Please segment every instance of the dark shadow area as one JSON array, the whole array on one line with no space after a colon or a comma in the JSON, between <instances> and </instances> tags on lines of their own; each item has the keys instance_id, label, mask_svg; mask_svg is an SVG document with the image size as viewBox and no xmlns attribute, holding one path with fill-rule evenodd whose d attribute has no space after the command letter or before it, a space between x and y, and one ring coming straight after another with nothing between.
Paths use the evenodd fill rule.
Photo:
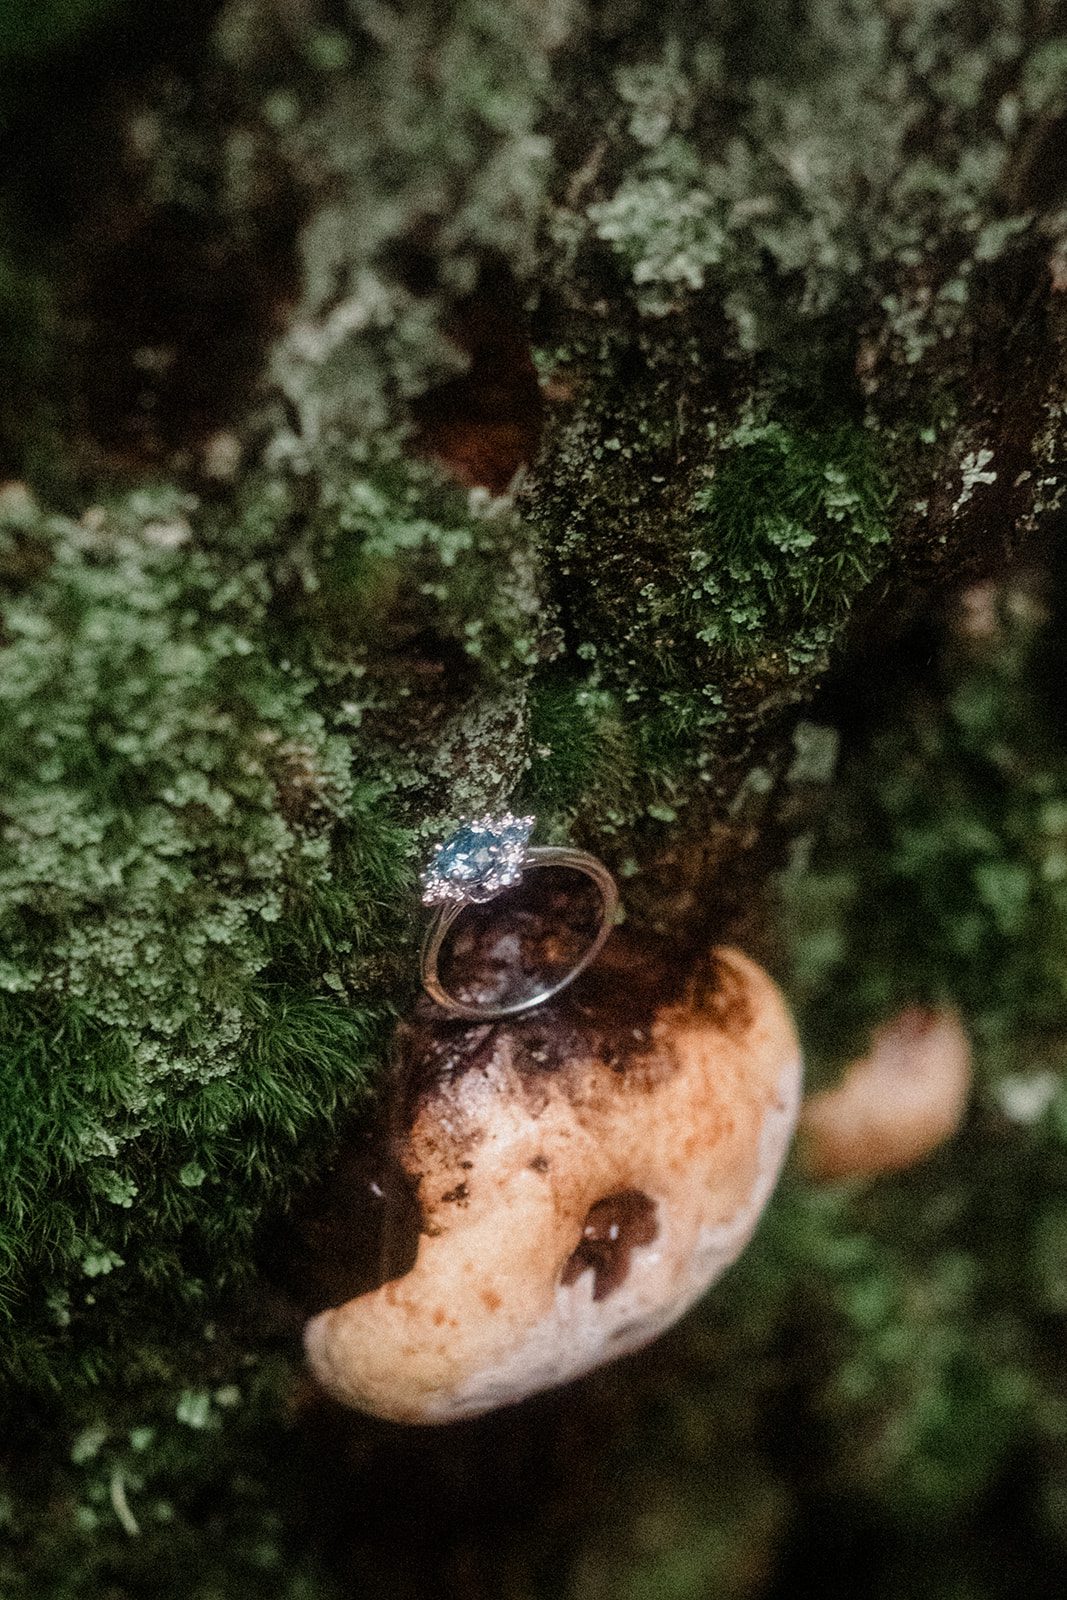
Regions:
<instances>
[{"instance_id":1,"label":"dark shadow area","mask_svg":"<svg viewBox=\"0 0 1067 1600\"><path fill-rule=\"evenodd\" d=\"M466 371L414 401L418 447L466 484L485 488L497 495L504 493L518 470L536 456L543 419L543 403L532 358L529 328L518 285L504 264L491 261L484 264L476 289L457 304L443 330L467 360ZM413 265L409 265L406 277L417 287L429 287Z\"/></svg>"}]
</instances>

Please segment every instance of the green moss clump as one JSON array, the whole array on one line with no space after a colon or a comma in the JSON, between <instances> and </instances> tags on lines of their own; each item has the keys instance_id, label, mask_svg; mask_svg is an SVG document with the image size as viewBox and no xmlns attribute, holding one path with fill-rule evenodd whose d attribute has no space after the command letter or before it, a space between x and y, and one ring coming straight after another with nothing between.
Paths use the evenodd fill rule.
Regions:
<instances>
[{"instance_id":1,"label":"green moss clump","mask_svg":"<svg viewBox=\"0 0 1067 1600\"><path fill-rule=\"evenodd\" d=\"M693 494L693 528L701 539L691 558L700 585L694 596L705 618L696 633L701 642L726 651L746 654L784 648L791 663L804 666L824 652L855 598L883 562L889 540L887 515L891 492L868 435L848 423L814 432L773 423L740 430L724 442L707 484Z\"/></svg>"},{"instance_id":2,"label":"green moss clump","mask_svg":"<svg viewBox=\"0 0 1067 1600\"><path fill-rule=\"evenodd\" d=\"M632 821L642 781L634 733L613 695L563 671L542 673L531 689L529 732L529 768L521 787L518 803L543 819L548 829L567 836L576 825L604 829Z\"/></svg>"},{"instance_id":3,"label":"green moss clump","mask_svg":"<svg viewBox=\"0 0 1067 1600\"><path fill-rule=\"evenodd\" d=\"M276 1484L269 1494L261 1476L265 1458L281 1464L287 1489L296 1493L302 1462L296 1437L278 1423L278 1397L287 1380L287 1362L269 1356L253 1366L219 1339L200 1342L195 1375L184 1387L177 1376L169 1393L156 1378L154 1390L127 1387L105 1410L83 1412L66 1438L64 1448L38 1458L36 1474L21 1481L17 1498L0 1497L0 1585L6 1595L27 1600L76 1600L102 1592L132 1598L156 1594L167 1600L211 1600L219 1595L256 1593L268 1600L339 1600L341 1591L315 1553L303 1549L279 1513ZM70 1424L50 1407L41 1406L32 1433L39 1444L50 1429ZM42 1539L38 1519L50 1493L48 1540Z\"/></svg>"},{"instance_id":4,"label":"green moss clump","mask_svg":"<svg viewBox=\"0 0 1067 1600\"><path fill-rule=\"evenodd\" d=\"M596 426L615 429L588 459L592 418L584 397L575 409L551 470L553 489L538 500L560 624L571 655L570 689L561 695L550 684L536 714L559 722L569 706L574 714L565 739L556 731L532 738L533 783L540 793L572 789L582 767L612 798L599 812L616 829L646 817L671 822L692 799L707 795L722 769L721 752L761 704L786 704L804 694L805 679L823 670L853 606L882 566L889 548L893 496L878 436L847 415L818 419L783 400L768 415L719 435L711 413L698 411L683 430L652 424L643 405L626 403ZM549 771L545 750L558 752L558 777Z\"/></svg>"},{"instance_id":5,"label":"green moss clump","mask_svg":"<svg viewBox=\"0 0 1067 1600\"><path fill-rule=\"evenodd\" d=\"M253 1276L263 1217L320 1167L341 1123L363 1104L383 1062L394 1013L417 981L415 867L422 837L513 792L526 760L525 697L534 653L537 570L529 537L506 512L446 486L427 465L375 467L346 459L315 504L285 475L252 479L241 494L206 506L177 491L137 490L73 518L43 512L24 489L10 485L0 498L0 1152L6 1175L0 1210L0 1324L11 1406L7 1438L37 1465L10 1512L12 1584L58 1585L60 1567L103 1573L136 1520L147 1572L161 1551L194 1544L205 1477L181 1481L204 1453L203 1415L227 1462L261 1449L244 1403L254 1389L267 1434L292 1362L266 1367L256 1343L218 1335ZM222 1584L263 1562L284 1596L296 1585L275 1517L250 1485L248 1544L235 1543L233 1491L206 1559ZM63 1507L42 1546L32 1532L41 1503ZM28 1433L27 1395L51 1440Z\"/></svg>"},{"instance_id":6,"label":"green moss clump","mask_svg":"<svg viewBox=\"0 0 1067 1600\"><path fill-rule=\"evenodd\" d=\"M308 569L306 613L325 633L326 648L336 658L359 660L360 671L380 672L383 645L399 654L461 652L491 682L514 682L537 661L540 635L538 575L532 539L516 520L510 506L452 488L430 466L396 462L379 464L355 478L329 487L307 535L314 550L314 569Z\"/></svg>"},{"instance_id":7,"label":"green moss clump","mask_svg":"<svg viewBox=\"0 0 1067 1600\"><path fill-rule=\"evenodd\" d=\"M418 839L511 794L526 761L525 692L536 651L537 569L529 539L506 510L444 485L433 468L396 462L361 471L346 462L309 507L283 477L254 480L234 503L205 507L177 491L138 490L75 519L43 513L25 491L11 486L0 504L0 939L5 1061L0 1128L8 1180L0 1213L0 1258L14 1369L36 1385L71 1367L103 1375L108 1306L117 1294L198 1301L246 1269L254 1220L308 1171L345 1108L357 1106L373 1077L397 999L413 987Z\"/></svg>"},{"instance_id":8,"label":"green moss clump","mask_svg":"<svg viewBox=\"0 0 1067 1600\"><path fill-rule=\"evenodd\" d=\"M0 860L0 984L5 1016L2 1129L5 1182L0 1245L8 1310L39 1274L35 1298L44 1345L56 1342L55 1304L69 1317L99 1299L93 1283L104 1274L175 1289L187 1278L194 1235L220 1270L249 1233L281 1150L324 1130L339 1105L359 1099L388 1009L361 966L398 927L395 912L410 881L408 837L380 814L379 785L355 772L350 750L311 704L311 684L266 646L267 590L261 564L232 564L194 544L188 505L175 495L141 495L77 521L44 516L16 496L3 527L0 561L6 583L0 649L0 767L4 774ZM37 1363L33 1318L20 1303L18 1360Z\"/></svg>"}]
</instances>

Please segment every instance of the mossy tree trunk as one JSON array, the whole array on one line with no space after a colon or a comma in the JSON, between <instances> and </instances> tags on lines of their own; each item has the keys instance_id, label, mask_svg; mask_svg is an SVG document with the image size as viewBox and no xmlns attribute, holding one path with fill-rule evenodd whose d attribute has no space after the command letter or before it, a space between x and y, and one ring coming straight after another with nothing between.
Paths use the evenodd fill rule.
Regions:
<instances>
[{"instance_id":1,"label":"mossy tree trunk","mask_svg":"<svg viewBox=\"0 0 1067 1600\"><path fill-rule=\"evenodd\" d=\"M1040 545L1063 495L1066 41L1058 8L1037 3L724 5L456 0L453 5L232 0L165 16L88 6L10 31L6 137L14 157L0 217L0 465L0 1048L9 1054L1 1127L13 1461L53 1510L35 1546L36 1513L14 1500L15 1541L40 1593L66 1593L52 1564L127 1562L112 1550L164 1504L139 1562L195 1549L204 1519L181 1486L239 1469L246 1481L211 1556L236 1595L267 1539L252 1467L294 1362L232 1311L261 1229L321 1164L374 1083L391 1020L413 995L417 865L428 844L459 818L510 804L537 810L542 839L581 841L621 875L630 916L686 952L722 932L769 950L764 884L807 834L835 763L828 674L884 672L889 644L935 596ZM242 1466L204 1466L220 1427Z\"/></svg>"}]
</instances>

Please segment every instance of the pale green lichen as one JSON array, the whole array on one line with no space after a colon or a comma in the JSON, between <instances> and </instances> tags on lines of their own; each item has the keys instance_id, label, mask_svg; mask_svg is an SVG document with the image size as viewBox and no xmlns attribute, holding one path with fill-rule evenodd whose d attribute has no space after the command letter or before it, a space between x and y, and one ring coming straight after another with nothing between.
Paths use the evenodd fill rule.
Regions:
<instances>
[{"instance_id":1,"label":"pale green lichen","mask_svg":"<svg viewBox=\"0 0 1067 1600\"><path fill-rule=\"evenodd\" d=\"M598 164L580 206L563 204L556 216L557 237L573 255L584 235L607 245L626 269L640 310L657 318L675 314L709 290L725 312L732 341L739 352L782 355L799 330L855 308L883 275L901 273L903 285L885 290L882 307L913 361L960 326L975 269L1003 253L1030 223L1025 204L1014 217L1001 213L1000 202L1014 150L1055 108L1062 89L1055 43L1028 55L1022 32L1004 25L976 44L966 7L940 7L935 17L917 9L898 19L833 0L823 0L799 19L777 8L767 17L760 49L742 58L667 14L659 52L650 44L640 59L617 68L606 110L611 117L612 159ZM944 264L908 283L908 267L935 261L943 251Z\"/></svg>"},{"instance_id":2,"label":"pale green lichen","mask_svg":"<svg viewBox=\"0 0 1067 1600\"><path fill-rule=\"evenodd\" d=\"M407 7L402 21L379 12L354 12L347 24L353 71L314 74L279 141L296 174L316 191L315 214L301 236L302 286L291 325L274 345L271 376L290 404L274 433L273 454L297 458L396 428L405 402L465 363L442 326L442 309L474 288L484 261L498 257L523 278L532 272L552 150L541 123L552 89L551 52L568 33L568 6L498 6L483 0L464 0L444 13L431 3ZM223 30L220 38L231 69L244 70L249 44Z\"/></svg>"}]
</instances>

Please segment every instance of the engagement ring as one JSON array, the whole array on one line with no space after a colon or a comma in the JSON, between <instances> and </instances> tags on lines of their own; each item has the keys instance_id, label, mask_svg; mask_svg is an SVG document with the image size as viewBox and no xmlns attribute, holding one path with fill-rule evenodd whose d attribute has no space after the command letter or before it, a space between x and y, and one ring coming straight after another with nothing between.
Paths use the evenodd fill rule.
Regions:
<instances>
[{"instance_id":1,"label":"engagement ring","mask_svg":"<svg viewBox=\"0 0 1067 1600\"><path fill-rule=\"evenodd\" d=\"M534 1008L565 988L597 955L612 929L619 893L610 871L595 856L575 848L528 845L535 819L505 814L498 818L480 817L459 828L436 852L421 879L424 903L438 907L421 948L421 974L424 987L436 1002L455 1016L483 1021L506 1017ZM468 961L497 984L525 971L527 983L509 996L496 991L480 996L456 981L447 968L443 947L451 933L454 947L466 935ZM482 908L508 890L517 891L510 918L488 917ZM526 946L536 946L542 963L531 983ZM567 876L576 873L587 879L584 896L575 897ZM597 892L589 897L588 884Z\"/></svg>"}]
</instances>

